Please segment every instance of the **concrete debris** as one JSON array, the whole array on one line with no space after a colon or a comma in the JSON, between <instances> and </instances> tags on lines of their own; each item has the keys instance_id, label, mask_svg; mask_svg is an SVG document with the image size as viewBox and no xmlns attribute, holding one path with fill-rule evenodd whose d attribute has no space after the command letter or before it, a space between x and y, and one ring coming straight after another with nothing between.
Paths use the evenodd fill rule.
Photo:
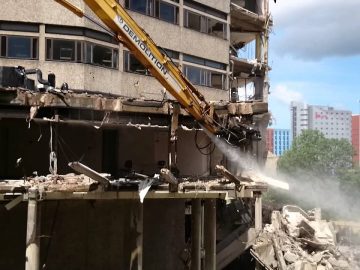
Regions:
<instances>
[{"instance_id":1,"label":"concrete debris","mask_svg":"<svg viewBox=\"0 0 360 270\"><path fill-rule=\"evenodd\" d=\"M278 211L273 211L271 219L272 224L267 224L256 240L251 253L256 260L267 269L291 270L360 270L360 249L352 248L348 248L337 246L335 231L331 223L320 219L317 211L310 214L295 206L284 206L281 213Z\"/></svg>"},{"instance_id":2,"label":"concrete debris","mask_svg":"<svg viewBox=\"0 0 360 270\"><path fill-rule=\"evenodd\" d=\"M80 173L84 174L92 179L97 181L98 182L102 185L107 186L109 183L109 179L106 177L109 175L99 173L83 164L79 162L71 162L67 165L77 172Z\"/></svg>"}]
</instances>

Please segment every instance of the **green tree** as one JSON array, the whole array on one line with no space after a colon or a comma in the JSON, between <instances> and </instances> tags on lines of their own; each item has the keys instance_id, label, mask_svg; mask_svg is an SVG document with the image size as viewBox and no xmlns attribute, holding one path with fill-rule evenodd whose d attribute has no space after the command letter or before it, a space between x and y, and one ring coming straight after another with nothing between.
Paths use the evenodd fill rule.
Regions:
<instances>
[{"instance_id":1,"label":"green tree","mask_svg":"<svg viewBox=\"0 0 360 270\"><path fill-rule=\"evenodd\" d=\"M352 165L353 149L352 145L345 139L338 140L336 139L328 139L320 132L316 130L305 130L300 136L295 139L290 150L285 153L279 160L278 164L278 168L280 171L290 175L298 171L306 171L318 175L324 175L335 176L342 170L351 168Z\"/></svg>"}]
</instances>

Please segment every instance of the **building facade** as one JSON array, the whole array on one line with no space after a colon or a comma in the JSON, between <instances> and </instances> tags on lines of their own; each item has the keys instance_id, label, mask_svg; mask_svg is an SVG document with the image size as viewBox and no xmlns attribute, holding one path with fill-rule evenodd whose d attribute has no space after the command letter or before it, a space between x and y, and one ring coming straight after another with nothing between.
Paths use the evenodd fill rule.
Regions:
<instances>
[{"instance_id":1,"label":"building facade","mask_svg":"<svg viewBox=\"0 0 360 270\"><path fill-rule=\"evenodd\" d=\"M272 153L277 156L281 156L285 152L289 150L290 149L292 140L290 134L290 130L288 129L268 129L267 132L267 149Z\"/></svg>"},{"instance_id":2,"label":"building facade","mask_svg":"<svg viewBox=\"0 0 360 270\"><path fill-rule=\"evenodd\" d=\"M355 166L360 166L360 115L353 115L352 118L352 143L355 153L353 160Z\"/></svg>"},{"instance_id":3,"label":"building facade","mask_svg":"<svg viewBox=\"0 0 360 270\"><path fill-rule=\"evenodd\" d=\"M292 102L291 105L291 111L292 115L291 119L292 133L292 137L294 138L300 134L302 130L307 129L314 130L318 130L323 133L326 138L335 139L345 139L351 142L351 111L342 110L338 110L328 106L306 105L305 104Z\"/></svg>"}]
</instances>

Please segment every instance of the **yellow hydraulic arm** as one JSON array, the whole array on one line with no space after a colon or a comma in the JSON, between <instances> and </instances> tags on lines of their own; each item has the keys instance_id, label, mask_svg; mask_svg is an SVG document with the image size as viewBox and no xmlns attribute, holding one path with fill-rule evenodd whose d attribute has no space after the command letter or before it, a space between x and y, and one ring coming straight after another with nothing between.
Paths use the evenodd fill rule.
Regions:
<instances>
[{"instance_id":1,"label":"yellow hydraulic arm","mask_svg":"<svg viewBox=\"0 0 360 270\"><path fill-rule=\"evenodd\" d=\"M181 70L165 55L161 53L155 43L150 37L131 17L121 5L114 0L83 0L107 27L113 31L119 41L123 43L166 89L175 98L176 98L186 111L191 115L203 126L212 133L223 136L229 141L238 144L245 138L244 130L238 127L231 130L220 125L218 117L204 97L183 74ZM76 14L81 17L85 16L84 12L66 0L54 0L62 5Z\"/></svg>"}]
</instances>

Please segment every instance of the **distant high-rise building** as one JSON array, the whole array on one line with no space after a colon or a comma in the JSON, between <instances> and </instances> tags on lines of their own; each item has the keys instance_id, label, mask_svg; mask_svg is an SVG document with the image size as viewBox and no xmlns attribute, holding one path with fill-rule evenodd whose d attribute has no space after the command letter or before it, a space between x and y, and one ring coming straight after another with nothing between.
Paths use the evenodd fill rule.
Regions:
<instances>
[{"instance_id":1,"label":"distant high-rise building","mask_svg":"<svg viewBox=\"0 0 360 270\"><path fill-rule=\"evenodd\" d=\"M277 156L282 156L285 151L289 150L291 145L291 141L290 130L288 129L268 129L267 132L267 150L271 152Z\"/></svg>"},{"instance_id":2,"label":"distant high-rise building","mask_svg":"<svg viewBox=\"0 0 360 270\"><path fill-rule=\"evenodd\" d=\"M326 138L343 139L347 139L350 143L351 139L351 111L341 110L337 110L332 107L327 106L307 105L302 103L296 102L291 103L292 138L294 138L301 134L302 130L306 129L315 130L319 130Z\"/></svg>"},{"instance_id":3,"label":"distant high-rise building","mask_svg":"<svg viewBox=\"0 0 360 270\"><path fill-rule=\"evenodd\" d=\"M352 144L355 151L355 154L353 160L355 165L360 166L360 115L353 115L352 118Z\"/></svg>"},{"instance_id":4,"label":"distant high-rise building","mask_svg":"<svg viewBox=\"0 0 360 270\"><path fill-rule=\"evenodd\" d=\"M274 153L274 129L270 128L267 129L266 140L266 147L267 151L272 152L270 153Z\"/></svg>"},{"instance_id":5,"label":"distant high-rise building","mask_svg":"<svg viewBox=\"0 0 360 270\"><path fill-rule=\"evenodd\" d=\"M302 130L307 129L308 129L308 114L307 105L303 103L297 102L291 102L291 136L293 140L296 137L301 134Z\"/></svg>"}]
</instances>

